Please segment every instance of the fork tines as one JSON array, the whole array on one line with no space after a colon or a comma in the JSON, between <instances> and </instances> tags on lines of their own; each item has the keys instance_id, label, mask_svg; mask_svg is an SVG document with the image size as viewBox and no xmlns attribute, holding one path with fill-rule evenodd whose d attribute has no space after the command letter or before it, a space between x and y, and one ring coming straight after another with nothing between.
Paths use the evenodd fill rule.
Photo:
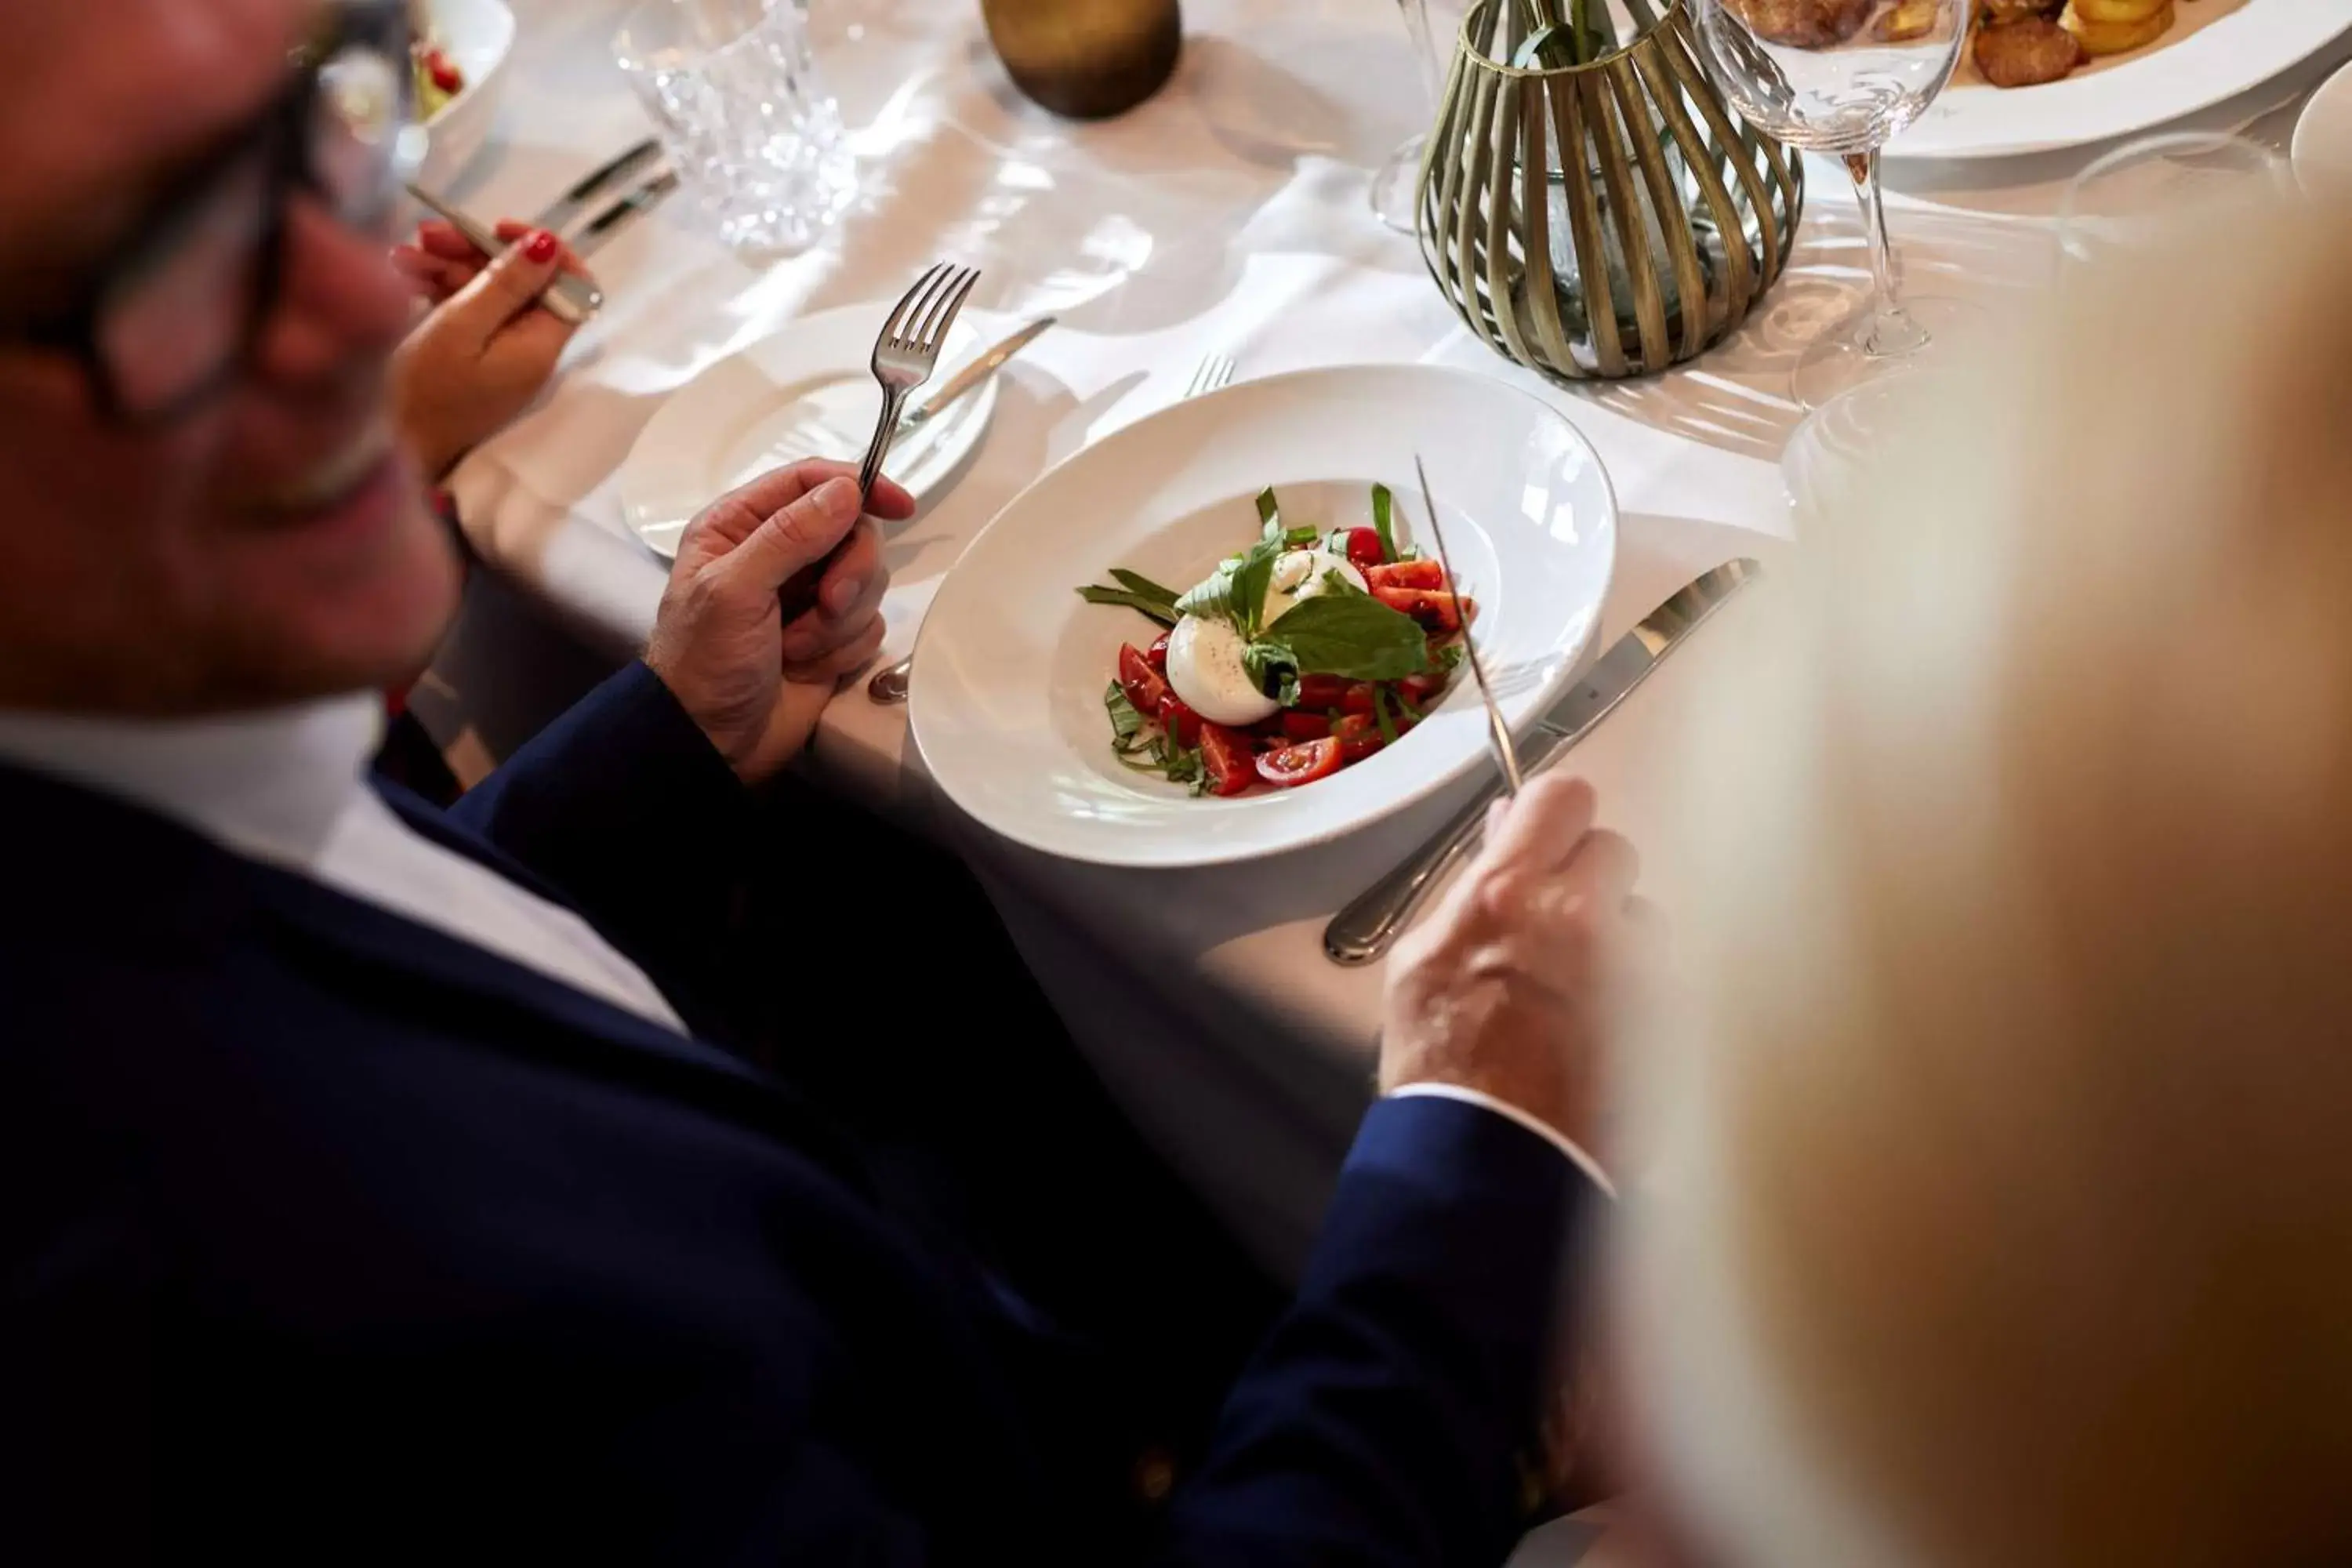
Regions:
<instances>
[{"instance_id":1,"label":"fork tines","mask_svg":"<svg viewBox=\"0 0 2352 1568\"><path fill-rule=\"evenodd\" d=\"M887 346L909 353L935 353L980 276L979 269L940 262L929 268L902 298L884 327L882 337Z\"/></svg>"}]
</instances>

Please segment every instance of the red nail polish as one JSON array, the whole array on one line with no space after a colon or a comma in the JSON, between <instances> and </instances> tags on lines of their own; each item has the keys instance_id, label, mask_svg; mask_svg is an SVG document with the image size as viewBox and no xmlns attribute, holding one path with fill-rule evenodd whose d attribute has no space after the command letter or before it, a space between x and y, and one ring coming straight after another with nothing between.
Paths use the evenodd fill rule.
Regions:
<instances>
[{"instance_id":1,"label":"red nail polish","mask_svg":"<svg viewBox=\"0 0 2352 1568\"><path fill-rule=\"evenodd\" d=\"M535 264L543 265L555 260L561 243L553 233L540 229L532 234L523 247L526 258Z\"/></svg>"}]
</instances>

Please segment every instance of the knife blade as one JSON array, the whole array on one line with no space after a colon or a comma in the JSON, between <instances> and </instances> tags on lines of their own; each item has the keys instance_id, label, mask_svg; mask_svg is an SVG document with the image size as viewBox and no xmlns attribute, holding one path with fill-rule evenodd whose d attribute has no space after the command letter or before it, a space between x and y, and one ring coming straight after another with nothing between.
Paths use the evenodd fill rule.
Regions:
<instances>
[{"instance_id":1,"label":"knife blade","mask_svg":"<svg viewBox=\"0 0 2352 1568\"><path fill-rule=\"evenodd\" d=\"M1533 777L1597 726L1677 647L1736 593L1762 575L1762 566L1752 559L1738 558L1703 574L1676 592L1608 649L1582 680L1539 719L1532 732L1518 743L1523 776ZM1398 867L1340 910L1327 926L1324 940L1327 957L1347 967L1369 963L1383 956L1421 903L1478 841L1488 805L1502 792L1499 783L1483 787L1448 824Z\"/></svg>"},{"instance_id":2,"label":"knife blade","mask_svg":"<svg viewBox=\"0 0 2352 1568\"><path fill-rule=\"evenodd\" d=\"M531 220L532 226L562 234L566 226L576 220L599 191L627 177L661 153L658 142L650 136L632 145L577 182Z\"/></svg>"},{"instance_id":3,"label":"knife blade","mask_svg":"<svg viewBox=\"0 0 2352 1568\"><path fill-rule=\"evenodd\" d=\"M599 252L636 217L651 210L677 190L681 183L675 170L667 171L610 205L582 230L572 246L573 253L583 259Z\"/></svg>"},{"instance_id":4,"label":"knife blade","mask_svg":"<svg viewBox=\"0 0 2352 1568\"><path fill-rule=\"evenodd\" d=\"M593 317L605 301L603 292L591 280L574 272L561 272L541 296L541 305L567 324L578 326ZM473 246L488 257L499 257L512 248L510 244L463 211L412 182L404 187L412 197L446 220Z\"/></svg>"},{"instance_id":5,"label":"knife blade","mask_svg":"<svg viewBox=\"0 0 2352 1568\"><path fill-rule=\"evenodd\" d=\"M1458 583L1438 519L1438 509L1422 459L1416 453L1414 466L1429 517L1432 536L1435 542L1464 648L1488 719L1490 742L1507 793L1515 798L1522 787L1523 773L1511 733L1496 701L1478 652L1469 618L1465 613Z\"/></svg>"},{"instance_id":6,"label":"knife blade","mask_svg":"<svg viewBox=\"0 0 2352 1568\"><path fill-rule=\"evenodd\" d=\"M1034 320L1004 339L951 377L938 392L902 417L895 434L900 437L929 422L944 410L981 384L1000 367L1057 322L1057 318L1050 315Z\"/></svg>"}]
</instances>

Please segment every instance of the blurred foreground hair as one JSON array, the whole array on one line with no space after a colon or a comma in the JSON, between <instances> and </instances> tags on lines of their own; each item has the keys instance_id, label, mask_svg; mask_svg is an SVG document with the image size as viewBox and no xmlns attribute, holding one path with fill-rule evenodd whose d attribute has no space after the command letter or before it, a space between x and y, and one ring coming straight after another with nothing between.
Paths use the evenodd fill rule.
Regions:
<instances>
[{"instance_id":1,"label":"blurred foreground hair","mask_svg":"<svg viewBox=\"0 0 2352 1568\"><path fill-rule=\"evenodd\" d=\"M1654 1194L1628 1227L1627 1310L1643 1412L1681 1507L1727 1563L1813 1568L2028 1568L2352 1563L2352 221L2304 209L2202 235L2124 272L2069 277L2011 352L1970 371L1805 533L1803 558L1731 634L1746 636L1677 769L1706 881L1676 890L1690 1006L1641 1052Z\"/></svg>"}]
</instances>

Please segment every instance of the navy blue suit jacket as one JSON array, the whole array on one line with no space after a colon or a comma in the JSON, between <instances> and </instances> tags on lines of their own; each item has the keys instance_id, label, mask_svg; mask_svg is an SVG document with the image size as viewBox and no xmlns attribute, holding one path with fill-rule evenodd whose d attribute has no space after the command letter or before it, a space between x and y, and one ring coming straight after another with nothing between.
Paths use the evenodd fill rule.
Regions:
<instances>
[{"instance_id":1,"label":"navy blue suit jacket","mask_svg":"<svg viewBox=\"0 0 2352 1568\"><path fill-rule=\"evenodd\" d=\"M431 930L222 849L145 811L0 767L0 1558L10 1562L593 1560L689 1564L1034 1563L1088 1554L1057 1532L1054 1479L1036 1464L979 1306L868 1195L856 1149L756 1069ZM1177 1561L1224 1564L1497 1563L1524 1522L1522 1478L1559 1307L1559 1269L1594 1197L1555 1151L1505 1120L1443 1100L1383 1102L1367 1117L1298 1299L1230 1400L1211 1463L1180 1493L1168 1550ZM679 993L690 992L694 911L717 906L720 881L672 826L716 845L748 797L666 690L640 665L620 674L442 819L415 814L419 829L559 891Z\"/></svg>"}]
</instances>

